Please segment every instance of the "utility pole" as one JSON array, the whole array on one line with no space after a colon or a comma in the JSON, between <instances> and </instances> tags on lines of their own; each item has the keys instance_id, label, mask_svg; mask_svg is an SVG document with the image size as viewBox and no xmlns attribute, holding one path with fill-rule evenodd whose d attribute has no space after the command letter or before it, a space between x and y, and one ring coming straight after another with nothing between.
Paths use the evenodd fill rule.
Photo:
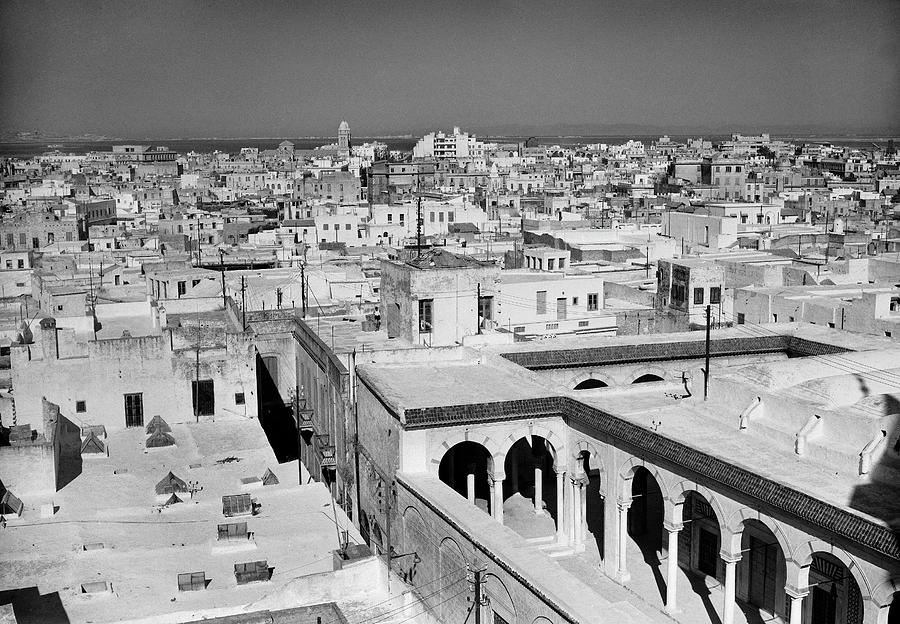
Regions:
<instances>
[{"instance_id":1,"label":"utility pole","mask_svg":"<svg viewBox=\"0 0 900 624\"><path fill-rule=\"evenodd\" d=\"M280 287L276 289L276 307L280 310L282 306L282 299L283 295L282 290Z\"/></svg>"},{"instance_id":2,"label":"utility pole","mask_svg":"<svg viewBox=\"0 0 900 624\"><path fill-rule=\"evenodd\" d=\"M825 215L825 264L827 265L829 257L829 250L830 238L828 232L828 211L826 206Z\"/></svg>"},{"instance_id":3,"label":"utility pole","mask_svg":"<svg viewBox=\"0 0 900 624\"><path fill-rule=\"evenodd\" d=\"M649 240L648 243L646 250L646 278L649 278L649 271L650 267L649 256Z\"/></svg>"},{"instance_id":4,"label":"utility pole","mask_svg":"<svg viewBox=\"0 0 900 624\"><path fill-rule=\"evenodd\" d=\"M200 215L198 213L197 218L197 243L198 241L197 250L197 267L200 268L202 263L201 244L200 224L201 225Z\"/></svg>"},{"instance_id":5,"label":"utility pole","mask_svg":"<svg viewBox=\"0 0 900 624\"><path fill-rule=\"evenodd\" d=\"M421 238L422 232L422 222L421 203L421 197L420 194L417 198L417 214L416 235L417 257L421 257L421 252L422 242Z\"/></svg>"},{"instance_id":6,"label":"utility pole","mask_svg":"<svg viewBox=\"0 0 900 624\"><path fill-rule=\"evenodd\" d=\"M302 314L302 318L306 318L307 298L307 289L305 273L305 262L300 264L301 274L301 292Z\"/></svg>"},{"instance_id":7,"label":"utility pole","mask_svg":"<svg viewBox=\"0 0 900 624\"><path fill-rule=\"evenodd\" d=\"M479 282L477 285L477 300L476 311L477 331L477 335L482 335L481 324L481 286Z\"/></svg>"},{"instance_id":8,"label":"utility pole","mask_svg":"<svg viewBox=\"0 0 900 624\"><path fill-rule=\"evenodd\" d=\"M200 378L200 348L201 334L200 313L198 309L197 320L197 344L196 349L195 372L194 405L195 421L199 424L199 416L200 388L199 384Z\"/></svg>"},{"instance_id":9,"label":"utility pole","mask_svg":"<svg viewBox=\"0 0 900 624\"><path fill-rule=\"evenodd\" d=\"M241 276L241 289L242 311L242 327L245 332L247 327L246 320L246 291L245 276Z\"/></svg>"},{"instance_id":10,"label":"utility pole","mask_svg":"<svg viewBox=\"0 0 900 624\"><path fill-rule=\"evenodd\" d=\"M482 607L488 604L488 599L483 593L482 586L485 581L484 577L485 569L477 560L472 564L467 567L467 578L470 590L474 592L474 597L472 609L474 609L475 615L475 624L481 624L482 621L481 614Z\"/></svg>"},{"instance_id":11,"label":"utility pole","mask_svg":"<svg viewBox=\"0 0 900 624\"><path fill-rule=\"evenodd\" d=\"M222 296L223 310L226 306L226 297L225 278L224 255L224 250L220 249L218 251L220 258L221 288L222 286Z\"/></svg>"},{"instance_id":12,"label":"utility pole","mask_svg":"<svg viewBox=\"0 0 900 624\"><path fill-rule=\"evenodd\" d=\"M303 485L302 474L301 447L300 419L299 414L299 385L295 385L293 395L293 399L292 403L294 419L297 427L297 448L298 470L298 484Z\"/></svg>"},{"instance_id":13,"label":"utility pole","mask_svg":"<svg viewBox=\"0 0 900 624\"><path fill-rule=\"evenodd\" d=\"M710 375L710 337L711 315L711 307L708 303L706 307L706 326L705 349L704 387L704 400L707 400L708 394L708 383Z\"/></svg>"}]
</instances>

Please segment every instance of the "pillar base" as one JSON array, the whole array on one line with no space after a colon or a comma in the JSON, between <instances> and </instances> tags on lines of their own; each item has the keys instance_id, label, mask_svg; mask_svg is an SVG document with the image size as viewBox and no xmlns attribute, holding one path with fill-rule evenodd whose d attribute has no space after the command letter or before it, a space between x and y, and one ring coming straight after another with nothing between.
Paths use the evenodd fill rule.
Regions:
<instances>
[{"instance_id":1,"label":"pillar base","mask_svg":"<svg viewBox=\"0 0 900 624\"><path fill-rule=\"evenodd\" d=\"M618 583L623 584L628 582L631 580L631 576L629 572L616 572L615 579Z\"/></svg>"}]
</instances>

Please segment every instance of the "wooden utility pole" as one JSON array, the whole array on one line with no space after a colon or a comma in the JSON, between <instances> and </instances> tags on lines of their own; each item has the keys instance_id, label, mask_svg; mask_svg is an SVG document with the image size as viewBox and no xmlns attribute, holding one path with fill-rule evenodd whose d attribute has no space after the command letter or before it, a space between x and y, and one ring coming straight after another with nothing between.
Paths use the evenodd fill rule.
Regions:
<instances>
[{"instance_id":1,"label":"wooden utility pole","mask_svg":"<svg viewBox=\"0 0 900 624\"><path fill-rule=\"evenodd\" d=\"M476 318L477 324L477 335L482 335L481 322L481 286L479 282L477 285Z\"/></svg>"},{"instance_id":2,"label":"wooden utility pole","mask_svg":"<svg viewBox=\"0 0 900 624\"><path fill-rule=\"evenodd\" d=\"M241 289L242 311L242 327L245 332L247 327L246 320L246 289L245 276L241 276Z\"/></svg>"},{"instance_id":3,"label":"wooden utility pole","mask_svg":"<svg viewBox=\"0 0 900 624\"><path fill-rule=\"evenodd\" d=\"M416 235L417 257L421 257L422 239L421 240L422 232L422 225L423 223L421 209L421 196L417 196L417 214Z\"/></svg>"},{"instance_id":4,"label":"wooden utility pole","mask_svg":"<svg viewBox=\"0 0 900 624\"><path fill-rule=\"evenodd\" d=\"M218 251L220 258L221 288L222 286L222 296L223 310L226 306L226 297L225 278L224 255L224 250L220 249Z\"/></svg>"},{"instance_id":5,"label":"wooden utility pole","mask_svg":"<svg viewBox=\"0 0 900 624\"><path fill-rule=\"evenodd\" d=\"M704 385L704 400L707 400L708 394L708 383L710 375L710 337L711 315L711 307L708 303L706 307L706 326L705 349Z\"/></svg>"},{"instance_id":6,"label":"wooden utility pole","mask_svg":"<svg viewBox=\"0 0 900 624\"><path fill-rule=\"evenodd\" d=\"M197 343L196 348L195 371L194 405L195 421L199 423L200 397L200 388L199 384L200 380L200 350L201 332L200 313L198 309L197 322Z\"/></svg>"},{"instance_id":7,"label":"wooden utility pole","mask_svg":"<svg viewBox=\"0 0 900 624\"><path fill-rule=\"evenodd\" d=\"M487 597L483 593L483 589L485 568L476 560L473 564L467 566L467 578L470 588L474 593L474 599L472 604L472 608L475 613L475 624L481 624L482 620L481 613L482 607L488 603Z\"/></svg>"},{"instance_id":8,"label":"wooden utility pole","mask_svg":"<svg viewBox=\"0 0 900 624\"><path fill-rule=\"evenodd\" d=\"M307 289L305 273L305 262L300 265L301 273L301 293L302 315L305 320L307 309Z\"/></svg>"}]
</instances>

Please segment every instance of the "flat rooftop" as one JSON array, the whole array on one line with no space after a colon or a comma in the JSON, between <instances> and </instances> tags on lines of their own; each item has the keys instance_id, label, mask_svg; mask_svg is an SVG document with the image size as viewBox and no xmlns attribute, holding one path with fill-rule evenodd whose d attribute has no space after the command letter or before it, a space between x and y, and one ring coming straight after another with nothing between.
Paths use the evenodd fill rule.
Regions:
<instances>
[{"instance_id":1,"label":"flat rooftop","mask_svg":"<svg viewBox=\"0 0 900 624\"><path fill-rule=\"evenodd\" d=\"M171 425L176 446L145 450L143 427L112 433L107 440L109 457L83 458L80 472L72 462L64 463L66 485L51 497L58 510L52 517L41 517L40 502L12 489L27 505L23 518L9 520L0 537L0 597L13 604L19 622L108 622L152 616L160 621L178 621L235 612L289 586L298 577L332 571L332 550L338 547L337 530L349 530L351 544L364 542L341 509L332 505L330 494L323 484L298 485L298 462L278 464L264 433L256 420L218 419L213 423ZM183 502L165 507L155 493L155 485L171 471L186 483L197 483L197 493L177 493ZM234 564L264 560L272 571L271 581L236 585ZM255 515L224 517L222 496L247 493L261 505ZM245 521L253 537L236 542L218 542L217 525ZM204 591L178 591L177 574L202 571L210 581ZM262 477L268 468L278 477L278 485L244 484L243 479ZM83 583L108 582L113 592L82 593Z\"/></svg>"}]
</instances>

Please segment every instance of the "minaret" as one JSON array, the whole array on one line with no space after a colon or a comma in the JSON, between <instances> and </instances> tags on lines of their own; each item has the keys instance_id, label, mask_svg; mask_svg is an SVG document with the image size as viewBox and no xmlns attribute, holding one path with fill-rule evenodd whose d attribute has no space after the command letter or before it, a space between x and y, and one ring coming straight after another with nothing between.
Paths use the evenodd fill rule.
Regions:
<instances>
[{"instance_id":1,"label":"minaret","mask_svg":"<svg viewBox=\"0 0 900 624\"><path fill-rule=\"evenodd\" d=\"M339 126L338 133L338 150L341 156L349 156L351 147L351 134L349 125L346 121L342 121Z\"/></svg>"}]
</instances>

